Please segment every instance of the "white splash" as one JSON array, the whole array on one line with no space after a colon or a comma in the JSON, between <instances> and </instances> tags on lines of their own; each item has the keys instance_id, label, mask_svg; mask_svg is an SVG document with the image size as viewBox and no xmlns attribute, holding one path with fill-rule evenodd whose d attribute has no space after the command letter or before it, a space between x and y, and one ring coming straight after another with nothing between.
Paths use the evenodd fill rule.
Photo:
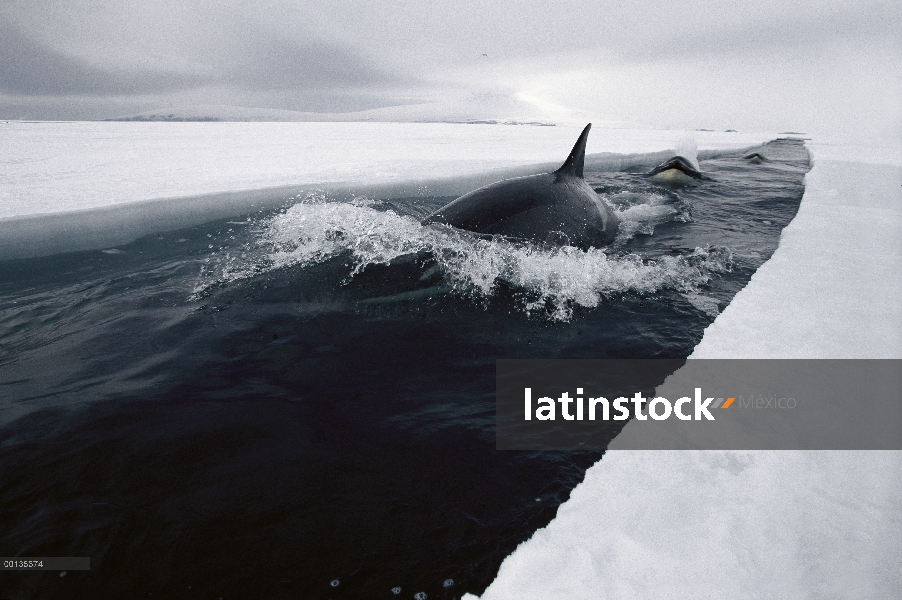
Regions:
<instances>
[{"instance_id":1,"label":"white splash","mask_svg":"<svg viewBox=\"0 0 902 600\"><path fill-rule=\"evenodd\" d=\"M321 196L307 198L262 224L256 251L231 254L221 260L208 274L208 279L196 292L224 283L287 267L313 265L342 254L349 254L353 263L350 275L357 274L369 265L386 264L398 257L423 252L432 253L446 285L458 295L481 301L493 296L501 285L515 290L525 313L543 314L554 320L565 321L571 318L575 307L595 308L604 298L626 293L650 294L665 288L690 294L709 281L712 274L729 270L731 262L730 252L721 248L700 249L684 256L668 256L656 261L645 260L634 254L613 256L600 249L581 250L573 247L548 247L497 237L483 238L471 233L443 226L423 226L415 218L373 208L370 199L358 198L351 202L334 202ZM673 208L636 206L632 209L636 217L657 221L666 209L672 215Z\"/></svg>"}]
</instances>

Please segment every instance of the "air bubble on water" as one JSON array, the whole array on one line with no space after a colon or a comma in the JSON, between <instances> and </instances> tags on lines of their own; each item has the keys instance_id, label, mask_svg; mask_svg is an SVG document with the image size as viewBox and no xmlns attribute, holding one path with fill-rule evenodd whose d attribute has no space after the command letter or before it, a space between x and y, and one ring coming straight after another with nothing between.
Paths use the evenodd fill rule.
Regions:
<instances>
[{"instance_id":1,"label":"air bubble on water","mask_svg":"<svg viewBox=\"0 0 902 600\"><path fill-rule=\"evenodd\" d=\"M450 579L446 579L443 583L443 587L445 588L449 588L454 586L454 580L449 578Z\"/></svg>"},{"instance_id":2,"label":"air bubble on water","mask_svg":"<svg viewBox=\"0 0 902 600\"><path fill-rule=\"evenodd\" d=\"M398 595L402 592L402 588L400 587L394 587L391 589L391 593L394 595Z\"/></svg>"},{"instance_id":3,"label":"air bubble on water","mask_svg":"<svg viewBox=\"0 0 902 600\"><path fill-rule=\"evenodd\" d=\"M417 600L427 600L428 596L425 592L419 592L414 595L414 599Z\"/></svg>"},{"instance_id":4,"label":"air bubble on water","mask_svg":"<svg viewBox=\"0 0 902 600\"><path fill-rule=\"evenodd\" d=\"M338 587L340 583L339 579L335 579L331 581L330 582L330 586L334 588L334 587Z\"/></svg>"}]
</instances>

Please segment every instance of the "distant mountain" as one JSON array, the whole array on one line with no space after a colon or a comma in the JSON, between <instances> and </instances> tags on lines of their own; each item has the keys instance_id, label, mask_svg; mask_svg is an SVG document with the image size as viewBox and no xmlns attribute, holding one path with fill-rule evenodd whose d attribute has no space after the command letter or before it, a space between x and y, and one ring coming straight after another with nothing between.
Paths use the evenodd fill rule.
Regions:
<instances>
[{"instance_id":1,"label":"distant mountain","mask_svg":"<svg viewBox=\"0 0 902 600\"><path fill-rule=\"evenodd\" d=\"M262 121L293 122L358 122L362 121L385 122L442 122L455 123L529 125L553 126L557 121L542 114L529 104L515 100L507 99L477 97L464 102L435 102L395 106L352 112L332 113L312 112L220 105L201 105L173 108L158 109L107 120L112 121L162 122L258 122Z\"/></svg>"},{"instance_id":2,"label":"distant mountain","mask_svg":"<svg viewBox=\"0 0 902 600\"><path fill-rule=\"evenodd\" d=\"M316 120L308 117L317 113L304 113L296 111L261 108L252 108L224 105L204 104L193 106L157 109L136 114L107 120L112 121L171 122L197 121L202 122L230 121L235 122L266 121L303 121Z\"/></svg>"},{"instance_id":3,"label":"distant mountain","mask_svg":"<svg viewBox=\"0 0 902 600\"><path fill-rule=\"evenodd\" d=\"M224 120L218 117L206 116L187 116L172 114L142 114L134 115L134 116L111 119L106 119L106 121L125 121L148 122L182 122L186 121L199 122L216 122Z\"/></svg>"}]
</instances>

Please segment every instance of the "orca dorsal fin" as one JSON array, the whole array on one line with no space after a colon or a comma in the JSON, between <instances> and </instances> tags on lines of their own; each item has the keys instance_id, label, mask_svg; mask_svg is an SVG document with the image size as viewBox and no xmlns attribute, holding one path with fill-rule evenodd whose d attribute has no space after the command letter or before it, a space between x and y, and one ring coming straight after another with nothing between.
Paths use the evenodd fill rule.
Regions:
<instances>
[{"instance_id":1,"label":"orca dorsal fin","mask_svg":"<svg viewBox=\"0 0 902 600\"><path fill-rule=\"evenodd\" d=\"M584 129L574 146L565 162L555 173L560 174L567 174L577 176L583 178L585 151L588 134L591 128L591 122Z\"/></svg>"}]
</instances>

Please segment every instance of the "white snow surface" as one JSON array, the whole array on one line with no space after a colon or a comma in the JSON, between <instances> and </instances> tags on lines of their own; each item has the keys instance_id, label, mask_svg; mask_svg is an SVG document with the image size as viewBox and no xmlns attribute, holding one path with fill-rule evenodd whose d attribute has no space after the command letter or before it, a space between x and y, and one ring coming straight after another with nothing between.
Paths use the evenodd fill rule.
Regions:
<instances>
[{"instance_id":1,"label":"white snow surface","mask_svg":"<svg viewBox=\"0 0 902 600\"><path fill-rule=\"evenodd\" d=\"M629 423L600 462L591 467L552 521L507 557L482 599L591 599L902 598L902 451L616 451L632 435ZM902 154L898 148L861 148L815 141L809 144L814 160L799 213L783 233L777 251L707 330L690 358L902 358Z\"/></svg>"},{"instance_id":2,"label":"white snow surface","mask_svg":"<svg viewBox=\"0 0 902 600\"><path fill-rule=\"evenodd\" d=\"M778 249L708 329L693 353L692 358L902 358L902 206L902 164L879 164L853 161L814 144L813 149L815 165L806 177L806 191L796 218L783 230Z\"/></svg>"},{"instance_id":3,"label":"white snow surface","mask_svg":"<svg viewBox=\"0 0 902 600\"><path fill-rule=\"evenodd\" d=\"M295 185L336 183L364 185L468 176L496 169L540 163L563 163L582 129L578 127L452 124L448 123L196 122L160 123L122 122L10 122L0 122L0 219L101 208L120 204ZM689 137L703 150L740 148L762 143L773 137L760 133L657 131L595 128L589 136L587 153L651 153L675 148Z\"/></svg>"}]
</instances>

